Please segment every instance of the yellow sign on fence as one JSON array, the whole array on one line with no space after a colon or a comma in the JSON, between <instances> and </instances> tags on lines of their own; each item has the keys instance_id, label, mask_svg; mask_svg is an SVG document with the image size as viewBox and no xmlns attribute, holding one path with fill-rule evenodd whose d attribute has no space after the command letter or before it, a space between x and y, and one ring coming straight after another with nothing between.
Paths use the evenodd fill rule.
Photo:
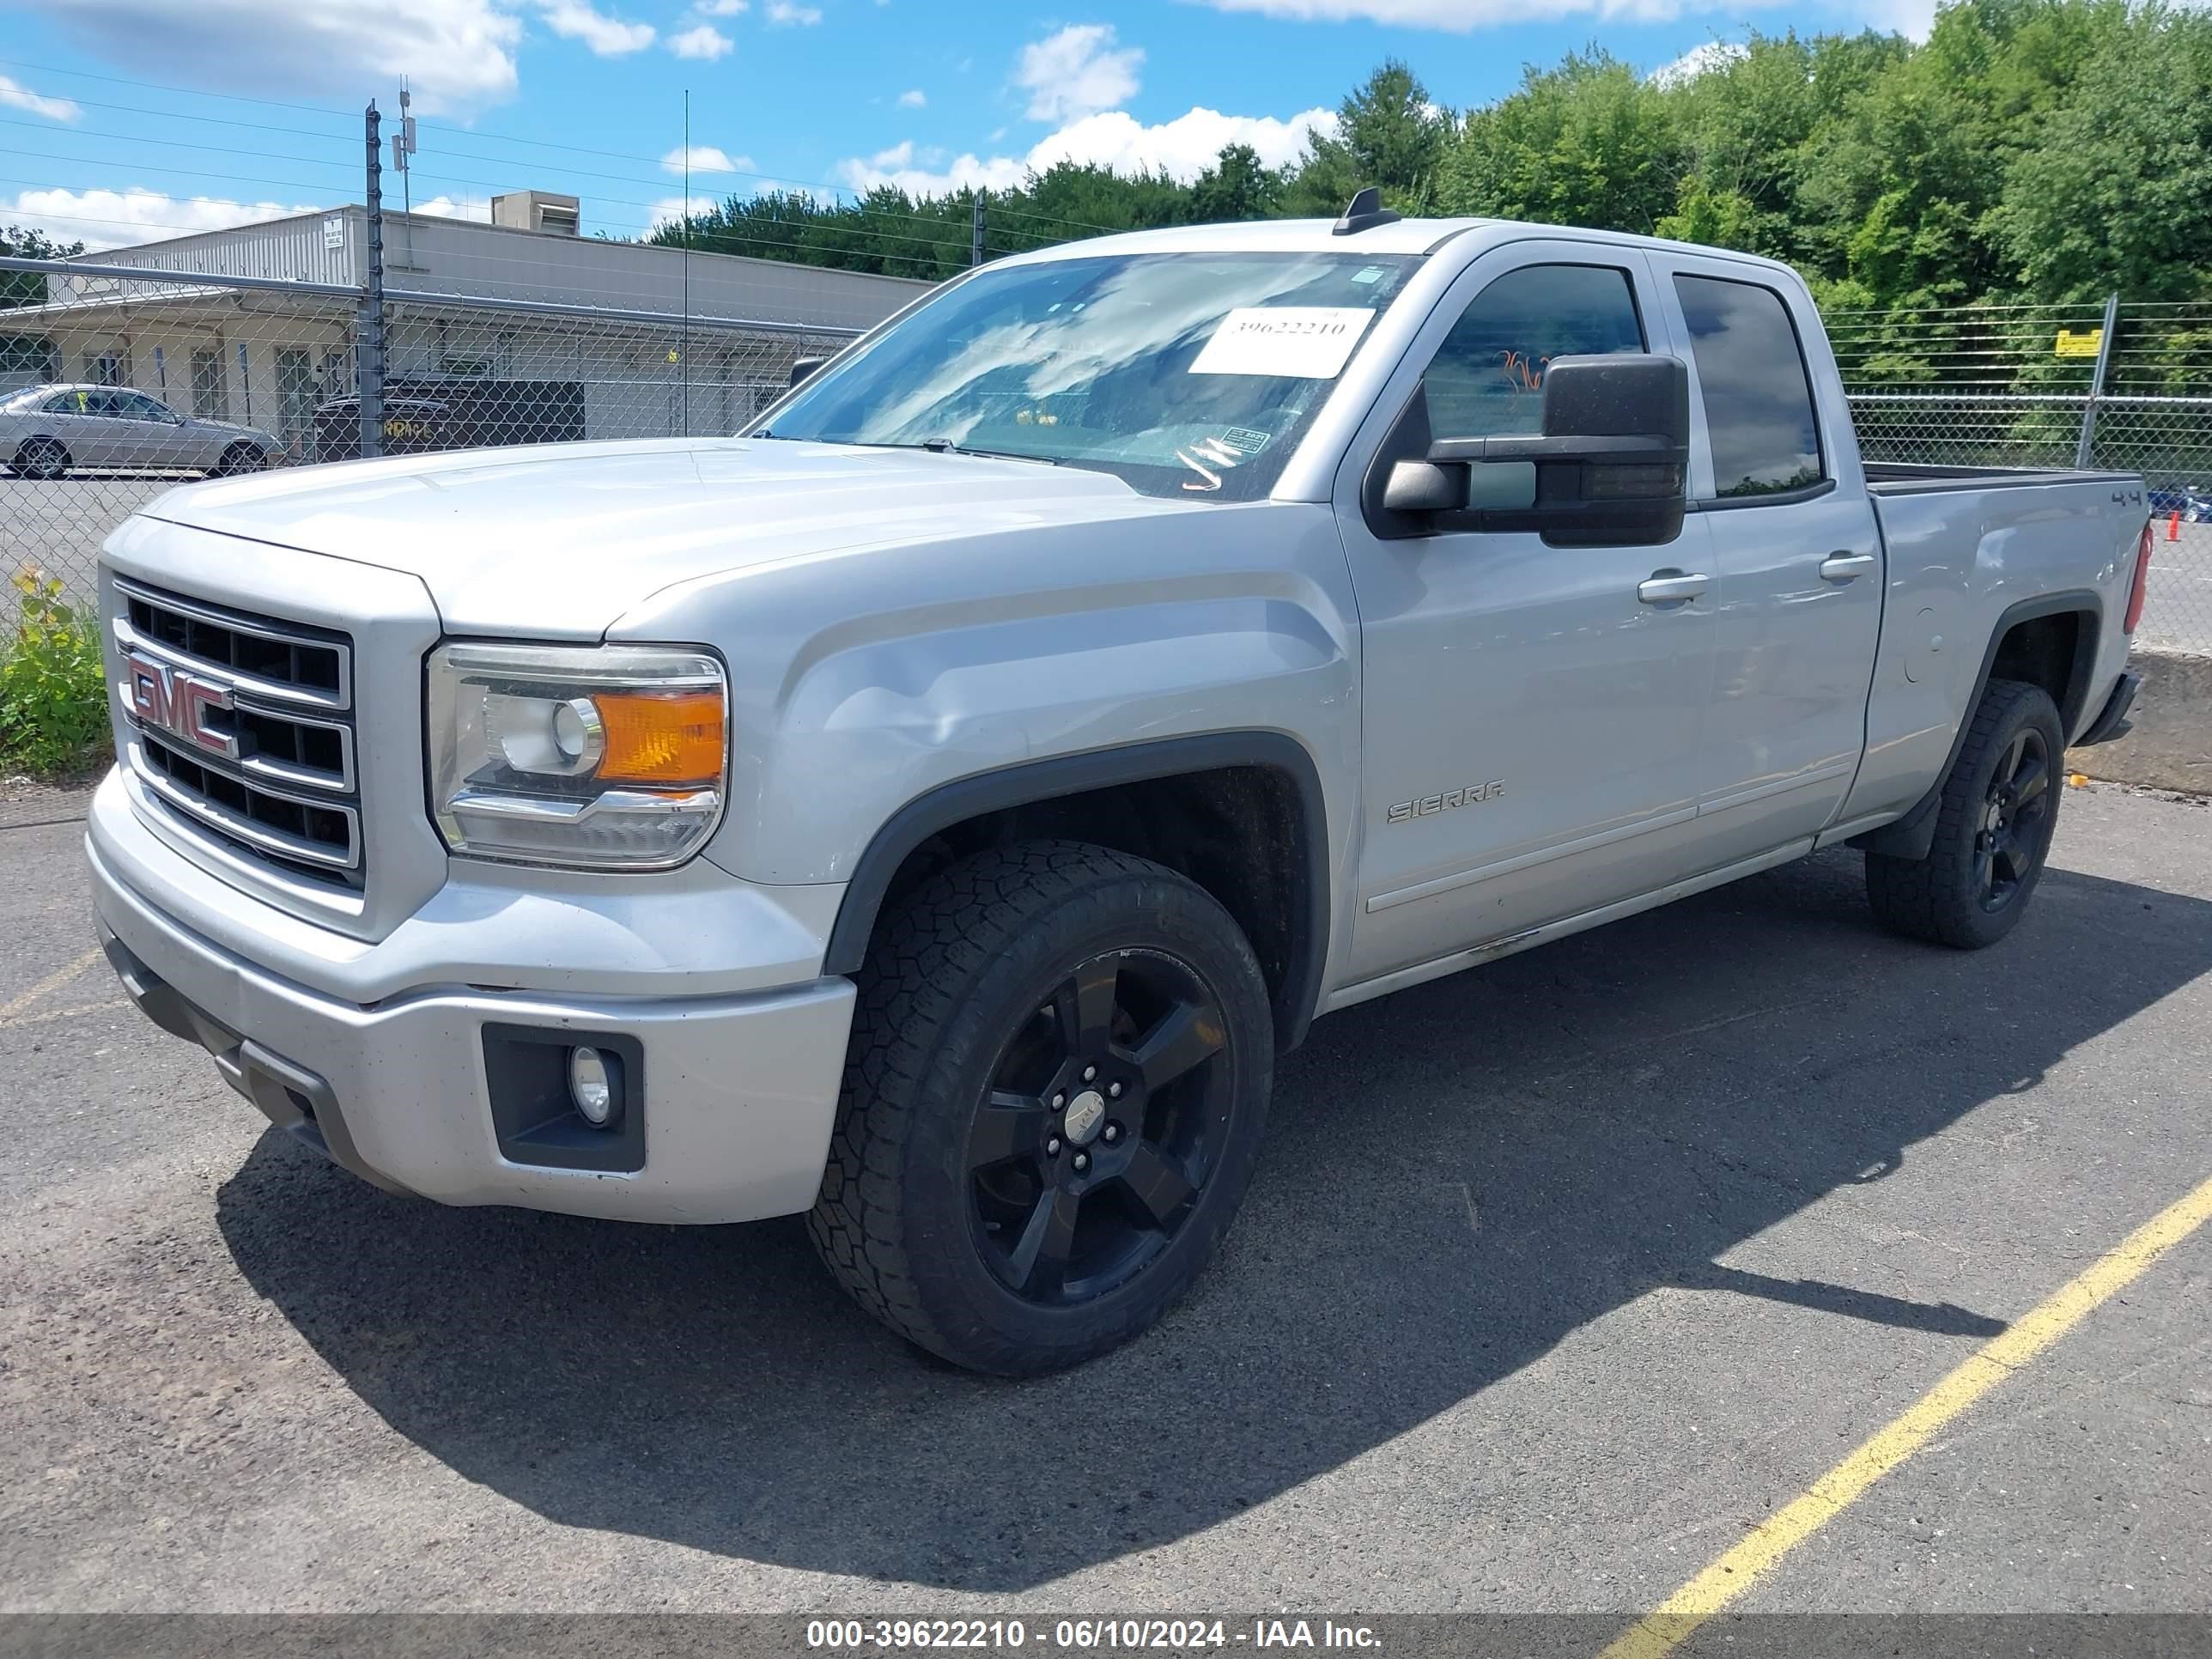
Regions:
<instances>
[{"instance_id":1,"label":"yellow sign on fence","mask_svg":"<svg viewBox=\"0 0 2212 1659\"><path fill-rule=\"evenodd\" d=\"M2056 356L2064 358L2095 358L2100 355L2105 330L2100 326L2081 332L2062 329L2057 335L2054 349Z\"/></svg>"}]
</instances>

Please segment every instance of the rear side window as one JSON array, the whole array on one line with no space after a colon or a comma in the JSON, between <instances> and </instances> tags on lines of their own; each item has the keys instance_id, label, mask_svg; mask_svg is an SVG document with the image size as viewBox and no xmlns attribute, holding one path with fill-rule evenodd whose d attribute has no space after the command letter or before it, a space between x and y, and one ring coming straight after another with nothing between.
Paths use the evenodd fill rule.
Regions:
<instances>
[{"instance_id":1,"label":"rear side window","mask_svg":"<svg viewBox=\"0 0 2212 1659\"><path fill-rule=\"evenodd\" d=\"M1535 434L1540 431L1543 376L1553 358L1578 355L1640 354L1647 349L1628 275L1618 268L1567 264L1526 266L1498 276L1475 296L1442 344L1424 377L1432 435L1438 439Z\"/></svg>"},{"instance_id":2,"label":"rear side window","mask_svg":"<svg viewBox=\"0 0 2212 1659\"><path fill-rule=\"evenodd\" d=\"M1821 482L1824 473L1810 381L1800 342L1783 297L1770 288L1739 282L1678 274L1674 283L1690 332L1711 444L1717 499L1750 499L1802 489Z\"/></svg>"}]
</instances>

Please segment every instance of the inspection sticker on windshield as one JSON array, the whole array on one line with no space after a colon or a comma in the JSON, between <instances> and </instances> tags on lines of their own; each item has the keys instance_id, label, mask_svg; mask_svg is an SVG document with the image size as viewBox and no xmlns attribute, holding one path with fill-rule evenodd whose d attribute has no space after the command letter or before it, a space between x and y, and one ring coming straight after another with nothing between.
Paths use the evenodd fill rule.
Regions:
<instances>
[{"instance_id":1,"label":"inspection sticker on windshield","mask_svg":"<svg viewBox=\"0 0 2212 1659\"><path fill-rule=\"evenodd\" d=\"M1300 307L1239 307L1228 313L1191 366L1190 374L1239 374L1329 380L1339 374L1376 312L1373 308Z\"/></svg>"}]
</instances>

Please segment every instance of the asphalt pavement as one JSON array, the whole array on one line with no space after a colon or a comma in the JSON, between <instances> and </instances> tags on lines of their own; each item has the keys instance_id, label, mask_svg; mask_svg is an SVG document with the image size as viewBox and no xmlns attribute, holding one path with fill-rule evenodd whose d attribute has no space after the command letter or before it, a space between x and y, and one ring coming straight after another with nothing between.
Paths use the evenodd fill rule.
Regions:
<instances>
[{"instance_id":1,"label":"asphalt pavement","mask_svg":"<svg viewBox=\"0 0 2212 1659\"><path fill-rule=\"evenodd\" d=\"M2016 934L1975 956L1890 939L1868 921L1855 855L1840 852L1324 1020L1285 1068L1261 1172L1221 1261L1161 1328L1075 1374L1023 1384L976 1379L922 1358L846 1305L817 1268L796 1221L689 1231L432 1206L377 1193L264 1127L201 1055L122 1006L91 944L77 827L0 832L0 1609L21 1610L1286 1611L1639 1612L1656 1605L1991 1339L2212 1173L2212 806L2094 786L2067 791L2053 868ZM1835 1516L1744 1598L1755 1610L2212 1612L2212 1228L2199 1228Z\"/></svg>"}]
</instances>

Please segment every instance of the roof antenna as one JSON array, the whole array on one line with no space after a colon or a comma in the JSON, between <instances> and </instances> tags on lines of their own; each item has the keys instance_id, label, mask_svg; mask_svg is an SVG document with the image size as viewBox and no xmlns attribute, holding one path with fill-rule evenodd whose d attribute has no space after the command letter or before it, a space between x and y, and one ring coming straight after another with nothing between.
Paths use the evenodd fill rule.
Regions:
<instances>
[{"instance_id":1,"label":"roof antenna","mask_svg":"<svg viewBox=\"0 0 2212 1659\"><path fill-rule=\"evenodd\" d=\"M1332 234L1337 235L1355 234L1377 226L1398 222L1402 216L1382 206L1379 188L1370 185L1358 190L1342 216L1334 225Z\"/></svg>"}]
</instances>

